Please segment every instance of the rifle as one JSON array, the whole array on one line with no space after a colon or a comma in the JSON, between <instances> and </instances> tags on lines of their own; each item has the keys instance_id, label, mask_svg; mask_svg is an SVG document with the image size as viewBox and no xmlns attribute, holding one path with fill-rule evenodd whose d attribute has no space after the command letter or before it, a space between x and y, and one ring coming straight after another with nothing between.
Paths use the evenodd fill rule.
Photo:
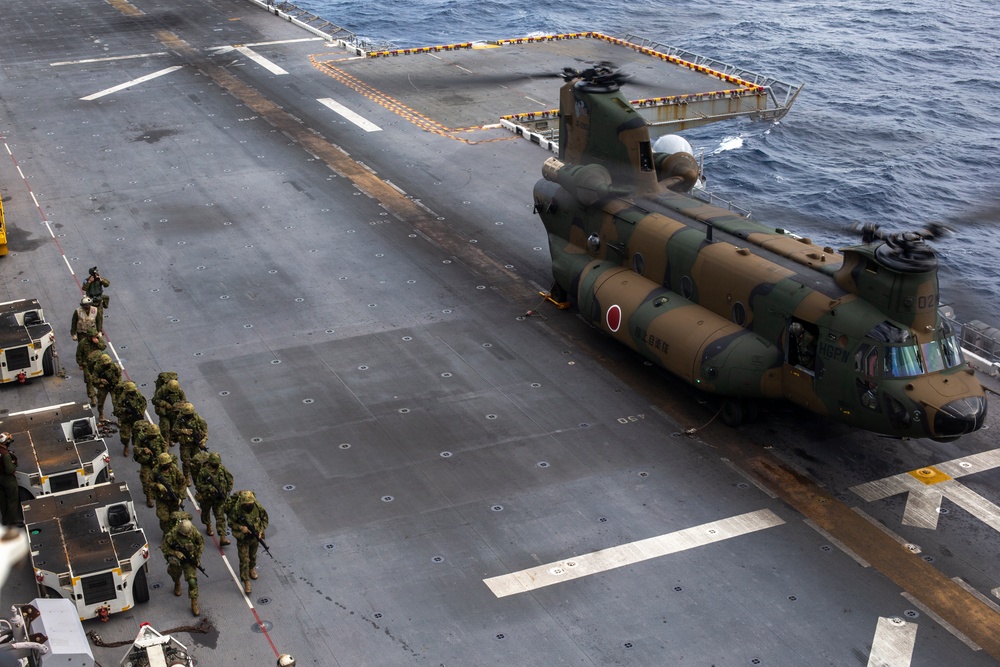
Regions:
<instances>
[{"instance_id":1,"label":"rifle","mask_svg":"<svg viewBox=\"0 0 1000 667\"><path fill-rule=\"evenodd\" d=\"M167 544L171 548L182 553L184 562L186 562L193 565L207 577L209 576L199 562L195 560L187 550L175 542L171 541Z\"/></svg>"},{"instance_id":2,"label":"rifle","mask_svg":"<svg viewBox=\"0 0 1000 667\"><path fill-rule=\"evenodd\" d=\"M178 509L183 509L184 502L183 498L179 498L170 485L160 472L156 471L154 474L154 480L164 486L171 500L178 505Z\"/></svg>"},{"instance_id":3,"label":"rifle","mask_svg":"<svg viewBox=\"0 0 1000 667\"><path fill-rule=\"evenodd\" d=\"M269 557L274 558L269 549L266 543L259 533L253 528L245 518L239 522L242 526L246 527L249 532L254 535Z\"/></svg>"},{"instance_id":4,"label":"rifle","mask_svg":"<svg viewBox=\"0 0 1000 667\"><path fill-rule=\"evenodd\" d=\"M216 495L215 497L221 499L228 497L228 494L224 493L216 481L214 477L210 477L212 487L215 489Z\"/></svg>"}]
</instances>

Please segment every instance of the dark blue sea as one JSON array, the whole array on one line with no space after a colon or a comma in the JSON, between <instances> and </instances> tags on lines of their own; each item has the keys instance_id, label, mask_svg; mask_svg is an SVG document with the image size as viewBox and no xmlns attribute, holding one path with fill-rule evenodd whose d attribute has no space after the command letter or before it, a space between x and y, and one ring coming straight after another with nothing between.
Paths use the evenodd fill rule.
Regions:
<instances>
[{"instance_id":1,"label":"dark blue sea","mask_svg":"<svg viewBox=\"0 0 1000 667\"><path fill-rule=\"evenodd\" d=\"M853 242L846 226L853 222L875 222L892 231L915 229L932 220L954 228L954 235L933 243L940 257L943 300L954 304L961 319L980 319L1000 328L1000 174L1000 3L995 0L830 0L815 3L791 0L725 0L673 2L642 0L542 3L519 0L389 0L358 3L344 0L297 0L295 4L364 37L408 47L589 30L612 34L631 33L806 86L788 115L778 123L724 122L684 134L698 152L703 151L710 189L753 211L754 218L793 230L822 244L841 246Z\"/></svg>"}]
</instances>

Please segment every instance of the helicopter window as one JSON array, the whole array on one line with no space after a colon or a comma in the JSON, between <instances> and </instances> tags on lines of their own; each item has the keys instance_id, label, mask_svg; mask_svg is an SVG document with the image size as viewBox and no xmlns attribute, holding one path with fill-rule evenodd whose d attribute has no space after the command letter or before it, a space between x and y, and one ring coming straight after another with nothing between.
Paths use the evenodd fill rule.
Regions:
<instances>
[{"instance_id":1,"label":"helicopter window","mask_svg":"<svg viewBox=\"0 0 1000 667\"><path fill-rule=\"evenodd\" d=\"M867 344L862 344L859 348L855 356L855 370L864 375L870 377L874 377L878 374L879 364L879 353L877 347Z\"/></svg>"},{"instance_id":2,"label":"helicopter window","mask_svg":"<svg viewBox=\"0 0 1000 667\"><path fill-rule=\"evenodd\" d=\"M887 346L884 364L885 375L889 377L909 377L922 374L924 370L919 348L915 345L905 345L901 346Z\"/></svg>"},{"instance_id":3,"label":"helicopter window","mask_svg":"<svg viewBox=\"0 0 1000 667\"><path fill-rule=\"evenodd\" d=\"M641 253L634 253L632 260L633 265L633 269L637 274L643 275L644 271L644 259Z\"/></svg>"},{"instance_id":4,"label":"helicopter window","mask_svg":"<svg viewBox=\"0 0 1000 667\"><path fill-rule=\"evenodd\" d=\"M740 326L744 326L746 322L746 310L743 304L737 301L732 305L732 317L734 322Z\"/></svg>"},{"instance_id":5,"label":"helicopter window","mask_svg":"<svg viewBox=\"0 0 1000 667\"><path fill-rule=\"evenodd\" d=\"M689 299L693 296L694 290L694 285L692 279L688 276L684 275L681 280L681 290L683 298Z\"/></svg>"},{"instance_id":6,"label":"helicopter window","mask_svg":"<svg viewBox=\"0 0 1000 667\"><path fill-rule=\"evenodd\" d=\"M881 342L890 343L905 343L909 341L911 337L911 332L900 328L888 321L884 321L871 329L868 333L869 337Z\"/></svg>"},{"instance_id":7,"label":"helicopter window","mask_svg":"<svg viewBox=\"0 0 1000 667\"><path fill-rule=\"evenodd\" d=\"M928 372L933 372L957 366L964 362L959 344L954 336L946 336L945 338L924 344L922 348Z\"/></svg>"}]
</instances>

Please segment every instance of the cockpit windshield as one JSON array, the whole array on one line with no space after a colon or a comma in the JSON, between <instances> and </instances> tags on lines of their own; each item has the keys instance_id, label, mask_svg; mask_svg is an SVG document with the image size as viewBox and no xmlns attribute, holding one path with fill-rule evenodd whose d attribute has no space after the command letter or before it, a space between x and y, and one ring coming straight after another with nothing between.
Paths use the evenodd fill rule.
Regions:
<instances>
[{"instance_id":1,"label":"cockpit windshield","mask_svg":"<svg viewBox=\"0 0 1000 667\"><path fill-rule=\"evenodd\" d=\"M884 344L883 366L882 371L885 377L903 378L941 371L964 364L964 358L959 343L948 324L944 323L938 334L938 338L922 345L918 344L912 333L889 322L884 322L869 331L869 337Z\"/></svg>"}]
</instances>

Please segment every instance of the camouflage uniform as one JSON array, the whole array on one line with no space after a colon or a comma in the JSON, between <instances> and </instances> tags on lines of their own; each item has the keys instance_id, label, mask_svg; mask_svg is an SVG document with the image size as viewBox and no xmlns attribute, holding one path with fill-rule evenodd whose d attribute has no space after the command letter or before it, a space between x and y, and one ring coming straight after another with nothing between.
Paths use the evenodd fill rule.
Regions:
<instances>
[{"instance_id":1,"label":"camouflage uniform","mask_svg":"<svg viewBox=\"0 0 1000 667\"><path fill-rule=\"evenodd\" d=\"M181 509L184 500L185 488L183 475L176 465L176 457L164 451L157 459L157 467L153 473L153 491L156 509L156 515L159 520L162 532L166 534L172 526L171 514Z\"/></svg>"},{"instance_id":2,"label":"camouflage uniform","mask_svg":"<svg viewBox=\"0 0 1000 667\"><path fill-rule=\"evenodd\" d=\"M94 305L102 311L109 305L109 296L103 294L103 288L110 286L110 281L100 276L96 266L89 269L89 274L83 285L86 296L91 298Z\"/></svg>"},{"instance_id":3,"label":"camouflage uniform","mask_svg":"<svg viewBox=\"0 0 1000 667\"><path fill-rule=\"evenodd\" d=\"M96 397L99 419L104 420L104 406L106 399L112 388L116 387L121 381L122 375L120 366L107 354L102 354L90 367L92 383L96 386L97 395Z\"/></svg>"},{"instance_id":4,"label":"camouflage uniform","mask_svg":"<svg viewBox=\"0 0 1000 667\"><path fill-rule=\"evenodd\" d=\"M98 363L101 357L106 355L103 348L93 350L87 354L84 362L83 371L87 389L87 393L91 407L97 407L97 401L98 391L96 377L93 371L94 366Z\"/></svg>"},{"instance_id":5,"label":"camouflage uniform","mask_svg":"<svg viewBox=\"0 0 1000 667\"><path fill-rule=\"evenodd\" d=\"M266 511L256 500L252 491L244 490L231 495L226 505L226 513L237 541L241 579L244 585L244 590L248 595L251 591L250 579L257 580L256 562L259 540L264 537L264 533L268 525L268 516Z\"/></svg>"},{"instance_id":6,"label":"camouflage uniform","mask_svg":"<svg viewBox=\"0 0 1000 667\"><path fill-rule=\"evenodd\" d=\"M194 527L189 518L179 521L165 534L161 547L168 565L167 571L174 583L174 596L181 596L181 574L185 578L188 584L188 594L191 601L191 607L193 614L197 616L199 612L197 603L198 593L197 568L200 564L200 560L204 547L204 541L201 535Z\"/></svg>"},{"instance_id":7,"label":"camouflage uniform","mask_svg":"<svg viewBox=\"0 0 1000 667\"><path fill-rule=\"evenodd\" d=\"M119 383L112 391L113 414L118 418L120 439L124 447L123 455L128 455L129 446L132 440L134 423L144 418L147 403L146 399L132 381Z\"/></svg>"},{"instance_id":8,"label":"camouflage uniform","mask_svg":"<svg viewBox=\"0 0 1000 667\"><path fill-rule=\"evenodd\" d=\"M100 333L95 329L91 329L86 336L80 338L77 349L76 356L76 360L79 367L83 371L83 376L87 389L88 398L92 406L96 405L96 388L91 381L89 369L92 356L97 353L92 359L96 359L106 349L106 345Z\"/></svg>"},{"instance_id":9,"label":"camouflage uniform","mask_svg":"<svg viewBox=\"0 0 1000 667\"><path fill-rule=\"evenodd\" d=\"M213 536L211 516L214 511L216 528L220 539L220 545L227 545L231 543L226 535L227 531L227 525L224 507L233 487L234 482L232 474L221 463L221 457L217 452L208 453L208 460L198 471L195 478L195 486L200 497L201 507L201 518L206 527L206 535Z\"/></svg>"},{"instance_id":10,"label":"camouflage uniform","mask_svg":"<svg viewBox=\"0 0 1000 667\"><path fill-rule=\"evenodd\" d=\"M174 376L165 378L161 385L160 380L165 374L161 373L157 380L158 385L152 400L156 413L159 417L159 427L166 443L170 446L177 440L172 431L172 425L176 415L176 405L187 401L184 391L180 387L176 377L176 373L169 373Z\"/></svg>"},{"instance_id":11,"label":"camouflage uniform","mask_svg":"<svg viewBox=\"0 0 1000 667\"><path fill-rule=\"evenodd\" d=\"M157 426L144 419L133 423L134 440L133 459L140 465L139 474L148 507L154 507L154 483L153 474L159 455L166 451L166 446Z\"/></svg>"},{"instance_id":12,"label":"camouflage uniform","mask_svg":"<svg viewBox=\"0 0 1000 667\"><path fill-rule=\"evenodd\" d=\"M176 416L172 423L171 432L179 444L182 469L187 483L191 483L193 475L191 459L200 449L207 449L208 426L206 422L194 409L191 403L186 402L176 404Z\"/></svg>"}]
</instances>

